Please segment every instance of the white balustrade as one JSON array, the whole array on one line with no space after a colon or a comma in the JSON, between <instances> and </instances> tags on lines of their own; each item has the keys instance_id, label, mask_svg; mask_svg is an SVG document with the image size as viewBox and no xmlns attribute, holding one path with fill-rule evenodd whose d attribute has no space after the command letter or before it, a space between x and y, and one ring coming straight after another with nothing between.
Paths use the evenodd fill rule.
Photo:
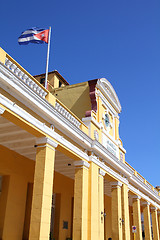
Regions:
<instances>
[{"instance_id":1,"label":"white balustrade","mask_svg":"<svg viewBox=\"0 0 160 240\"><path fill-rule=\"evenodd\" d=\"M62 106L57 102L56 102L55 106L56 110L60 113L67 119L77 127L79 128L81 124L75 117L70 114L72 113L70 113Z\"/></svg>"},{"instance_id":2,"label":"white balustrade","mask_svg":"<svg viewBox=\"0 0 160 240\"><path fill-rule=\"evenodd\" d=\"M134 174L134 170L127 164L126 164L130 171L130 173L131 171L133 175Z\"/></svg>"},{"instance_id":3,"label":"white balustrade","mask_svg":"<svg viewBox=\"0 0 160 240\"><path fill-rule=\"evenodd\" d=\"M158 196L159 196L159 192L156 190L153 192Z\"/></svg>"},{"instance_id":4,"label":"white balustrade","mask_svg":"<svg viewBox=\"0 0 160 240\"><path fill-rule=\"evenodd\" d=\"M138 173L137 174L137 178L142 182L144 182L144 178Z\"/></svg>"},{"instance_id":5,"label":"white balustrade","mask_svg":"<svg viewBox=\"0 0 160 240\"><path fill-rule=\"evenodd\" d=\"M42 89L44 88L42 88L31 79L28 75L18 68L18 66L10 61L7 57L5 61L5 66L9 69L17 76L28 86L39 95L44 98L47 94L47 92Z\"/></svg>"},{"instance_id":6,"label":"white balustrade","mask_svg":"<svg viewBox=\"0 0 160 240\"><path fill-rule=\"evenodd\" d=\"M152 188L152 187L147 181L146 184L151 190Z\"/></svg>"}]
</instances>

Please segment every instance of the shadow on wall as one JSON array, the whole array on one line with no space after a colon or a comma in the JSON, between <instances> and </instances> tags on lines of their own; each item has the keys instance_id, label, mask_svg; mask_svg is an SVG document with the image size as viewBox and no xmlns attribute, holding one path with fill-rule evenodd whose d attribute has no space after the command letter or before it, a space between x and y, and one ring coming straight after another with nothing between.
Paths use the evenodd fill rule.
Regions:
<instances>
[{"instance_id":1,"label":"shadow on wall","mask_svg":"<svg viewBox=\"0 0 160 240\"><path fill-rule=\"evenodd\" d=\"M73 105L70 110L81 119L85 117L85 115L86 111L91 110L91 104L89 94L88 88L86 88L81 95L77 99Z\"/></svg>"}]
</instances>

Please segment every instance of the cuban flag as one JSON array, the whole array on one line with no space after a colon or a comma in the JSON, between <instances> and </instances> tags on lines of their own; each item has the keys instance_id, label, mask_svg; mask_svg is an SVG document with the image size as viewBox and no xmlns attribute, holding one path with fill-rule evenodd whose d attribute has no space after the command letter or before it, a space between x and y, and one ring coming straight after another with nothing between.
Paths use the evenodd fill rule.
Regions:
<instances>
[{"instance_id":1,"label":"cuban flag","mask_svg":"<svg viewBox=\"0 0 160 240\"><path fill-rule=\"evenodd\" d=\"M20 37L18 39L18 43L21 45L25 45L29 43L32 43L41 44L45 42L46 43L48 43L49 29L43 29L35 27L32 28L27 30L23 32L22 33Z\"/></svg>"}]
</instances>

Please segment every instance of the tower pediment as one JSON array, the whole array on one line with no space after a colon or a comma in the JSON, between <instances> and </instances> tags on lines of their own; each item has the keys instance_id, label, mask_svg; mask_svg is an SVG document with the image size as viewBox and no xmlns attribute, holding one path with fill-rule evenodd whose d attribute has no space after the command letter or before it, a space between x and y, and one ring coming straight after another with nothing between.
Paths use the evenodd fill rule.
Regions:
<instances>
[{"instance_id":1,"label":"tower pediment","mask_svg":"<svg viewBox=\"0 0 160 240\"><path fill-rule=\"evenodd\" d=\"M122 108L117 95L114 89L109 81L105 78L100 78L102 79L98 79L96 86L102 93L107 100L108 98L108 100L118 113L120 113Z\"/></svg>"}]
</instances>

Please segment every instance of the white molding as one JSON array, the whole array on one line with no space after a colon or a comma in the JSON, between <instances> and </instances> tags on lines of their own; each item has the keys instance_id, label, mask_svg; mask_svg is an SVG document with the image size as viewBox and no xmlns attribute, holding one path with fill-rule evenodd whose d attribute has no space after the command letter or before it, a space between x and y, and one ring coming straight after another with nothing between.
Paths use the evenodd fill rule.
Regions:
<instances>
[{"instance_id":1,"label":"white molding","mask_svg":"<svg viewBox=\"0 0 160 240\"><path fill-rule=\"evenodd\" d=\"M101 169L100 167L99 170L99 174L104 177L106 173L106 172Z\"/></svg>"},{"instance_id":2,"label":"white molding","mask_svg":"<svg viewBox=\"0 0 160 240\"><path fill-rule=\"evenodd\" d=\"M82 160L78 161L75 161L74 164L76 167L80 167L83 166L87 168L91 167L89 166L91 165L87 162Z\"/></svg>"},{"instance_id":3,"label":"white molding","mask_svg":"<svg viewBox=\"0 0 160 240\"><path fill-rule=\"evenodd\" d=\"M119 146L120 150L123 152L125 153L123 154L126 154L126 150L120 145Z\"/></svg>"},{"instance_id":4,"label":"white molding","mask_svg":"<svg viewBox=\"0 0 160 240\"><path fill-rule=\"evenodd\" d=\"M2 107L0 107L0 115L2 115L5 111L6 110Z\"/></svg>"},{"instance_id":5,"label":"white molding","mask_svg":"<svg viewBox=\"0 0 160 240\"><path fill-rule=\"evenodd\" d=\"M45 137L41 138L37 138L36 140L36 143L37 145L42 144L48 144L54 148L56 148L58 145L58 143L49 138Z\"/></svg>"}]
</instances>

